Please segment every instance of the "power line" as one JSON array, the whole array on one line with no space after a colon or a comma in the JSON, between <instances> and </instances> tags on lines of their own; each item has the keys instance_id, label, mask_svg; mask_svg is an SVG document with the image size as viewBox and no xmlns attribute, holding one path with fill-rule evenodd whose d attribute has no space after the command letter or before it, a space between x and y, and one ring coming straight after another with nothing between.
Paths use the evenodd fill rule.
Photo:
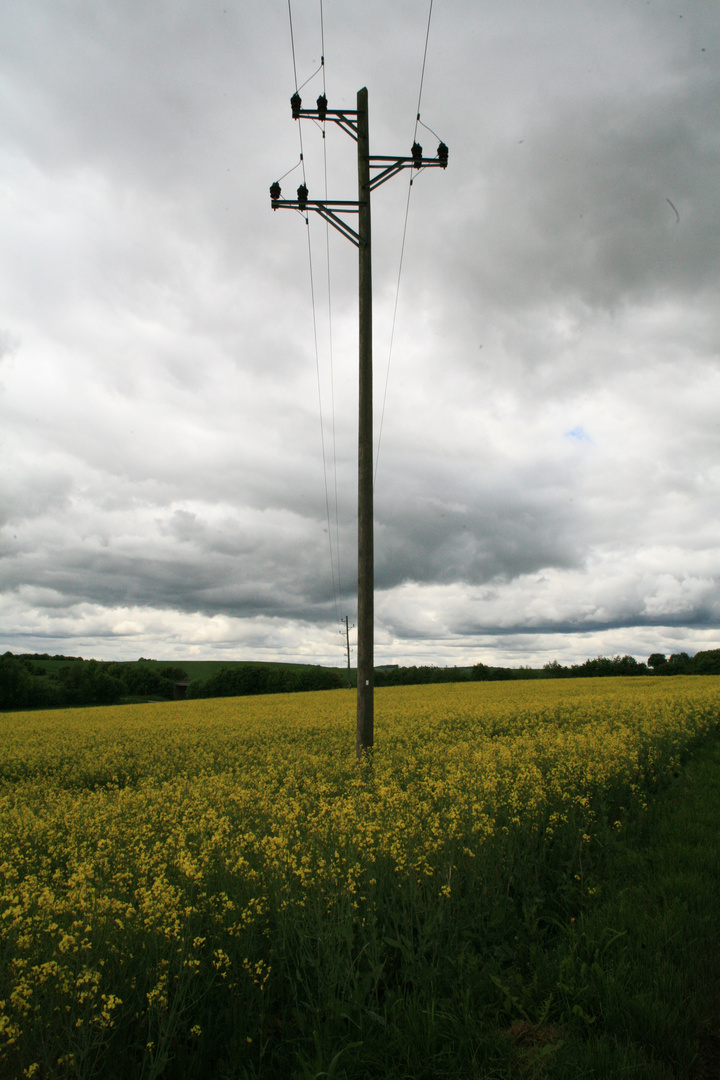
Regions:
<instances>
[{"instance_id":1,"label":"power line","mask_svg":"<svg viewBox=\"0 0 720 1080\"><path fill-rule=\"evenodd\" d=\"M396 291L390 337L382 406L374 468L373 485L373 491L376 485L380 451L383 430L391 361L394 339L402 270L408 221L411 194L413 179L411 174L409 181L402 237Z\"/></svg>"},{"instance_id":2,"label":"power line","mask_svg":"<svg viewBox=\"0 0 720 1080\"><path fill-rule=\"evenodd\" d=\"M417 114L414 139L417 134L417 125L420 120L420 107L424 82L425 70L428 47L429 37L433 6L433 0L430 0L429 10L426 34L424 51L421 75L416 114Z\"/></svg>"},{"instance_id":3,"label":"power line","mask_svg":"<svg viewBox=\"0 0 720 1080\"><path fill-rule=\"evenodd\" d=\"M409 180L398 272L389 346L382 406L379 428L373 480L373 491L376 484L380 450L383 430L391 361L394 339L402 271L406 238L411 194L413 183L412 171ZM433 6L433 0L430 1L418 98L413 143L416 144L419 124L435 135L420 119L420 108L422 96Z\"/></svg>"},{"instance_id":4,"label":"power line","mask_svg":"<svg viewBox=\"0 0 720 1080\"><path fill-rule=\"evenodd\" d=\"M320 427L326 512L334 602L336 618L340 622L340 615L337 585L335 575L335 562L333 554L333 546L327 476L325 440L323 415L317 325L313 269L309 222L309 213L305 217L307 229L311 292L313 327L320 422Z\"/></svg>"},{"instance_id":5,"label":"power line","mask_svg":"<svg viewBox=\"0 0 720 1080\"><path fill-rule=\"evenodd\" d=\"M305 219L307 234L310 283L314 343L322 455L327 527L335 612L337 621L341 622L338 591L340 581L336 581L329 496L328 490L327 467L320 369L313 262L309 220L309 214L306 210L302 215ZM298 93L297 76L297 69L291 1L288 0L288 11L295 86ZM300 163L302 164L303 184L307 191L307 184L301 121L298 125L300 147ZM334 412L334 392L333 395L333 442L335 425ZM337 519L337 482L335 479L336 510ZM324 75L324 45L321 66ZM338 579L340 565L338 555Z\"/></svg>"},{"instance_id":6,"label":"power line","mask_svg":"<svg viewBox=\"0 0 720 1080\"><path fill-rule=\"evenodd\" d=\"M302 89L321 71L323 67L323 63L321 62L320 66L308 77L302 85L296 88L296 92L298 92Z\"/></svg>"},{"instance_id":7,"label":"power line","mask_svg":"<svg viewBox=\"0 0 720 1080\"><path fill-rule=\"evenodd\" d=\"M294 78L294 82L296 93L298 88L297 71L294 38L291 4L291 0L288 0L288 8L290 32Z\"/></svg>"},{"instance_id":8,"label":"power line","mask_svg":"<svg viewBox=\"0 0 720 1080\"><path fill-rule=\"evenodd\" d=\"M334 363L331 273L329 223L325 221L328 310L328 327L332 428L334 497L335 509L335 533L336 539L335 548L337 563L338 590L341 596L342 583L339 524L339 507L337 477L337 457L336 418L334 388ZM326 77L323 2L320 0L321 50L321 66L323 74L323 94L326 98ZM328 178L327 155L326 122L322 122L324 181L324 198L328 200Z\"/></svg>"},{"instance_id":9,"label":"power line","mask_svg":"<svg viewBox=\"0 0 720 1080\"><path fill-rule=\"evenodd\" d=\"M328 330L332 432L334 504L335 508L335 553L337 565L338 596L336 600L336 614L340 622L339 602L342 592L341 552L339 528L339 508L337 474L337 456L336 417L334 387L334 360L333 337L331 271L329 223L325 221L326 243L327 294L328 302ZM326 71L323 0L320 0L321 64L323 88L323 96L326 97ZM326 122L322 121L324 185L324 197L328 199L328 173L326 127Z\"/></svg>"},{"instance_id":10,"label":"power line","mask_svg":"<svg viewBox=\"0 0 720 1080\"><path fill-rule=\"evenodd\" d=\"M416 125L418 124L424 128L432 134L436 138L441 142L440 138L433 129L420 120L419 113L418 115ZM416 127L416 134L417 132L417 125Z\"/></svg>"}]
</instances>

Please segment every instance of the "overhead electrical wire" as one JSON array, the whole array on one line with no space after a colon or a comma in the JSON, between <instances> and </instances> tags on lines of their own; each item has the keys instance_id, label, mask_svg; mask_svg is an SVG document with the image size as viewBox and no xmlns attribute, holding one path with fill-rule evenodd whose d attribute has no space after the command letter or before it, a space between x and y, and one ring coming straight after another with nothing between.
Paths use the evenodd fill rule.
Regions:
<instances>
[{"instance_id":1,"label":"overhead electrical wire","mask_svg":"<svg viewBox=\"0 0 720 1080\"><path fill-rule=\"evenodd\" d=\"M337 563L338 590L340 598L342 595L341 550L339 528L339 507L337 477L337 458L336 417L334 387L334 361L330 246L330 224L325 220L328 311L328 331L330 378L333 455L333 467L336 541L335 548ZM321 56L321 67L323 75L323 94L327 99L326 88L325 45L324 28L323 0L320 0ZM324 199L328 201L328 178L327 155L326 122L322 123L324 182ZM342 621L339 611L338 601L338 619Z\"/></svg>"},{"instance_id":2,"label":"overhead electrical wire","mask_svg":"<svg viewBox=\"0 0 720 1080\"><path fill-rule=\"evenodd\" d=\"M323 413L314 277L312 248L309 221L309 211L302 214L306 222L314 342L322 456L328 538L335 612L337 621L341 622L339 602L340 572L339 539L335 429L334 389L332 377L332 343L331 346L331 384L333 447L335 482L335 496L337 551L333 551L333 541L327 471L327 458L325 442L325 427ZM299 92L291 0L288 0L288 10L295 90ZM305 86L321 69L323 73L323 93L325 88L324 49L324 24L321 0L320 5L321 33L321 66L301 85ZM302 164L303 184L307 187L302 131L302 121L298 117L298 126L300 145L300 163ZM327 241L328 263L328 302L330 311L329 239ZM325 182L327 199L327 165L325 156ZM336 578L335 568L336 560L338 573ZM323 127L323 141L326 134Z\"/></svg>"},{"instance_id":3,"label":"overhead electrical wire","mask_svg":"<svg viewBox=\"0 0 720 1080\"><path fill-rule=\"evenodd\" d=\"M390 370L395 331L408 221L411 195L413 183L413 174L411 169L409 179L396 287L385 380L383 398L375 459L373 481L373 491L376 484L386 405ZM435 134L420 119L420 111L423 89L433 6L433 0L430 0L419 89L414 132L413 143L417 141L418 124Z\"/></svg>"},{"instance_id":4,"label":"overhead electrical wire","mask_svg":"<svg viewBox=\"0 0 720 1080\"><path fill-rule=\"evenodd\" d=\"M430 0L429 10L426 34L421 74L417 108L416 113L415 137L417 134L417 126L420 121L420 108L423 89L429 38L433 6L433 0Z\"/></svg>"},{"instance_id":5,"label":"overhead electrical wire","mask_svg":"<svg viewBox=\"0 0 720 1080\"><path fill-rule=\"evenodd\" d=\"M377 446L375 454L375 459L373 479L373 492L376 485L387 397L391 361L394 339L404 255L413 179L411 175L409 180L402 237L393 313L389 345L383 396Z\"/></svg>"},{"instance_id":6,"label":"overhead electrical wire","mask_svg":"<svg viewBox=\"0 0 720 1080\"><path fill-rule=\"evenodd\" d=\"M292 58L293 62L294 82L296 90L298 85L294 38L291 4L291 0L288 0L288 5L289 23L291 44Z\"/></svg>"},{"instance_id":7,"label":"overhead electrical wire","mask_svg":"<svg viewBox=\"0 0 720 1080\"><path fill-rule=\"evenodd\" d=\"M316 365L316 371L319 409L320 413L320 426L326 511L334 601L337 621L340 621L340 616L338 596L338 587L335 574L335 560L333 552L332 530L330 516L330 507L327 476L325 438L323 414L317 326L314 283L314 277L312 267L312 253L309 224L308 225L307 232L310 269L310 278L313 321L313 329Z\"/></svg>"}]
</instances>

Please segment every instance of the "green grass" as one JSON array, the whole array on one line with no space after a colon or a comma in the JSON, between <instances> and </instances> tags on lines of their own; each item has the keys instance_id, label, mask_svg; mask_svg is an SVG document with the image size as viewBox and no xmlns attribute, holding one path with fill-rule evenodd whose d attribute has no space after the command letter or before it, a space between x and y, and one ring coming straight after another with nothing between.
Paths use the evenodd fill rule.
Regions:
<instances>
[{"instance_id":1,"label":"green grass","mask_svg":"<svg viewBox=\"0 0 720 1080\"><path fill-rule=\"evenodd\" d=\"M555 969L565 966L564 979L572 989L564 995L566 1027L562 1045L545 1068L532 1067L537 1076L612 1078L624 1075L651 1080L680 1077L718 1077L720 1071L720 742L700 752L663 804L655 807L641 837L634 842L616 842L609 856L604 901L582 914L554 953ZM589 1021L567 1017L574 997Z\"/></svg>"}]
</instances>

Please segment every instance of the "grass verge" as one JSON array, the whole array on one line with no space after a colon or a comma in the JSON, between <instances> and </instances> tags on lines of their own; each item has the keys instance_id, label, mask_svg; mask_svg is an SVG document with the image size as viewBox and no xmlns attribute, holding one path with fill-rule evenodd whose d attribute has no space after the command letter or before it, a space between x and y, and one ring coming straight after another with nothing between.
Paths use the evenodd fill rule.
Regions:
<instances>
[{"instance_id":1,"label":"grass verge","mask_svg":"<svg viewBox=\"0 0 720 1080\"><path fill-rule=\"evenodd\" d=\"M639 839L616 842L609 854L603 902L582 914L554 953L558 992L565 997L565 1030L557 1053L548 1055L547 1068L539 1058L545 1047L532 1044L525 1055L530 1072L538 1076L612 1078L626 1075L649 1080L683 1077L707 1080L720 1076L720 743L716 742L698 752L671 793L654 807Z\"/></svg>"}]
</instances>

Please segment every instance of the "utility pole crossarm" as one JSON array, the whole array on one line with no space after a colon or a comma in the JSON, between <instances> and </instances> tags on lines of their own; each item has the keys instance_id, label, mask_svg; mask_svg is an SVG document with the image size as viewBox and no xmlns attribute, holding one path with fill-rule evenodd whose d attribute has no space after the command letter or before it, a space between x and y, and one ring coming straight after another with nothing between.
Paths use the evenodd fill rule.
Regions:
<instances>
[{"instance_id":1,"label":"utility pole crossarm","mask_svg":"<svg viewBox=\"0 0 720 1080\"><path fill-rule=\"evenodd\" d=\"M448 148L441 142L436 158L423 157L419 146L420 153L409 157L381 156L372 155L369 159L370 169L380 169L381 171L371 178L369 187L371 191L375 189L405 168L423 169L429 167L437 167L446 168L448 160Z\"/></svg>"},{"instance_id":2,"label":"utility pole crossarm","mask_svg":"<svg viewBox=\"0 0 720 1080\"><path fill-rule=\"evenodd\" d=\"M310 209L316 212L343 235L358 247L359 243L359 233L340 217L340 213L359 214L359 205L358 201L340 200L311 200L300 197L306 189L302 185L298 190L298 199L288 200L273 196L271 187L271 206L273 210L285 208L296 210L303 213Z\"/></svg>"},{"instance_id":3,"label":"utility pole crossarm","mask_svg":"<svg viewBox=\"0 0 720 1080\"><path fill-rule=\"evenodd\" d=\"M336 123L357 142L358 136L357 118L358 114L357 110L337 109L328 109L326 95L320 95L317 100L317 107L313 109L301 109L302 100L297 92L291 97L291 106L293 119L305 118L324 123L327 119Z\"/></svg>"}]
</instances>

